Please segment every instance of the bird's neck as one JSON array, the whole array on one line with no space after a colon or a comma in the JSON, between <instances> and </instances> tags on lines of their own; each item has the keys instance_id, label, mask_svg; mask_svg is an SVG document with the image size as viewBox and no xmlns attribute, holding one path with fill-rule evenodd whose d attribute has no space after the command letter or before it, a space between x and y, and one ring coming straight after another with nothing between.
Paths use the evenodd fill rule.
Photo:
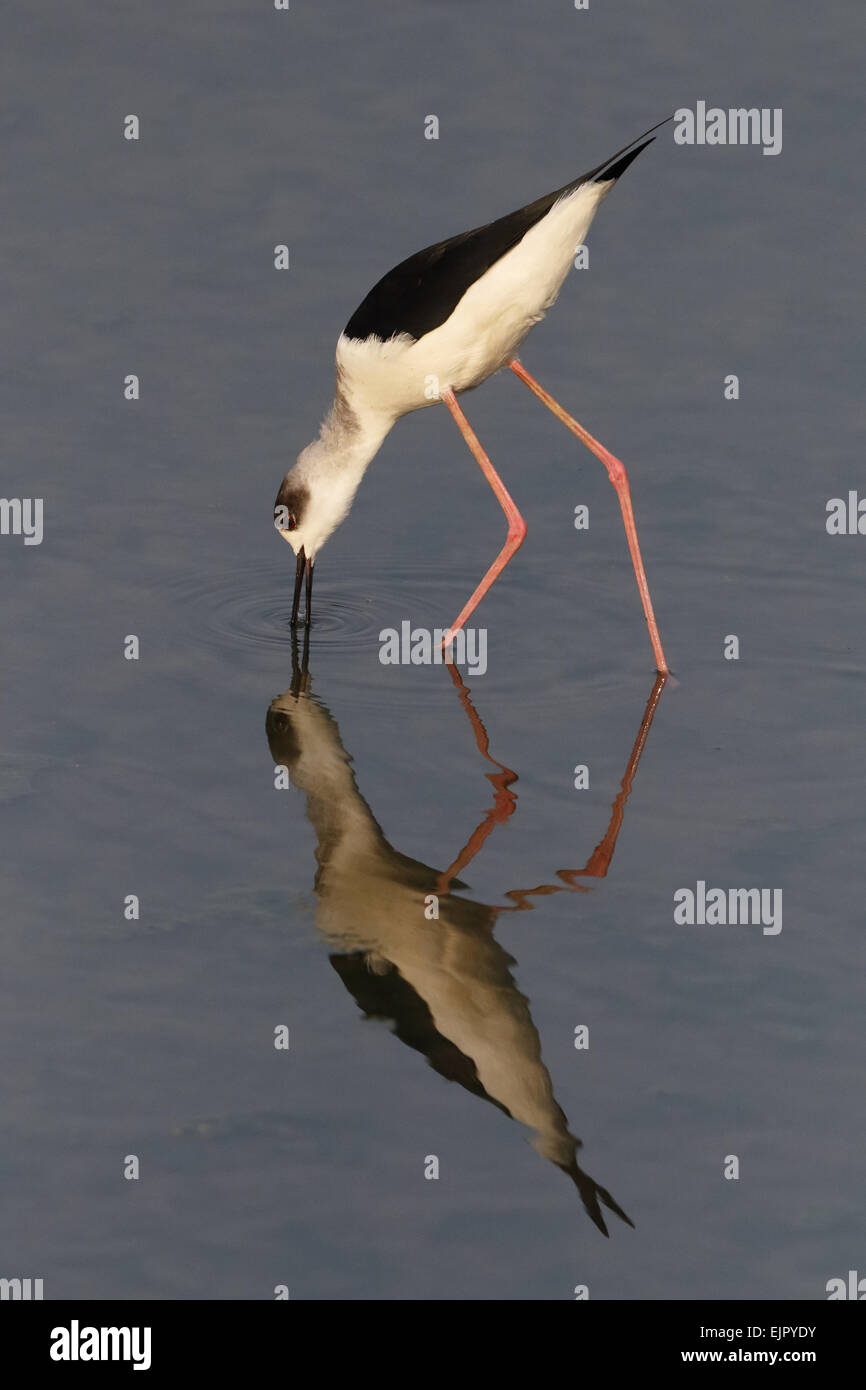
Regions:
<instances>
[{"instance_id":1,"label":"bird's neck","mask_svg":"<svg viewBox=\"0 0 866 1390\"><path fill-rule=\"evenodd\" d=\"M392 417L357 407L338 392L334 404L322 424L319 436L302 452L290 477L296 482L305 486L314 499L304 529L304 543L307 556L314 559L321 547L347 514L366 470L394 422Z\"/></svg>"},{"instance_id":2,"label":"bird's neck","mask_svg":"<svg viewBox=\"0 0 866 1390\"><path fill-rule=\"evenodd\" d=\"M338 384L337 392L332 406L322 424L319 437L326 453L340 467L362 475L396 420L392 414L371 409L355 399L350 400Z\"/></svg>"}]
</instances>

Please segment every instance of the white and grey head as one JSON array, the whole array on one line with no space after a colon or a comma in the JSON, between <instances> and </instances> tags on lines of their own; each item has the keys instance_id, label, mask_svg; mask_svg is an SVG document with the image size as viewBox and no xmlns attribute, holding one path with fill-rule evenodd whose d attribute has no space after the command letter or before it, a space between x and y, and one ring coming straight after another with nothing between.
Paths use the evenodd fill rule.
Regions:
<instances>
[{"instance_id":1,"label":"white and grey head","mask_svg":"<svg viewBox=\"0 0 866 1390\"><path fill-rule=\"evenodd\" d=\"M347 460L342 460L319 438L301 452L295 465L286 475L274 501L274 525L298 556L303 551L313 562L322 546L348 513L360 479Z\"/></svg>"},{"instance_id":2,"label":"white and grey head","mask_svg":"<svg viewBox=\"0 0 866 1390\"><path fill-rule=\"evenodd\" d=\"M291 546L298 560L292 623L296 622L302 576L307 575L307 625L310 619L310 595L313 565L322 546L347 515L366 469L392 424L395 416L376 412L360 412L349 404L338 372L338 388L334 403L322 425L320 435L302 451L282 482L275 501L274 526Z\"/></svg>"},{"instance_id":3,"label":"white and grey head","mask_svg":"<svg viewBox=\"0 0 866 1390\"><path fill-rule=\"evenodd\" d=\"M327 438L319 438L305 448L281 484L274 504L274 525L293 550L297 558L295 590L292 614L292 626L296 624L302 577L306 575L307 610L305 622L309 624L313 565L322 546L347 515L364 472L375 447L363 450L341 447Z\"/></svg>"}]
</instances>

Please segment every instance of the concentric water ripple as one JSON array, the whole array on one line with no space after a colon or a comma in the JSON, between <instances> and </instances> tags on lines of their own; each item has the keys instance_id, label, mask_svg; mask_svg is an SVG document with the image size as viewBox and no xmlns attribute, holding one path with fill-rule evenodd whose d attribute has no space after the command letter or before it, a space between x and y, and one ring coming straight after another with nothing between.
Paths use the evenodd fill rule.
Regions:
<instances>
[{"instance_id":1,"label":"concentric water ripple","mask_svg":"<svg viewBox=\"0 0 866 1390\"><path fill-rule=\"evenodd\" d=\"M397 623L410 614L414 624L440 625L448 604L454 607L459 584L452 574L431 575L428 565L421 574L369 564L354 564L351 577L324 573L315 580L312 639L317 648L337 646L346 651L378 650L378 634L383 626ZM168 585L173 602L187 614L191 638L223 649L245 643L262 648L289 645L294 568L271 560L221 569L208 575L191 571Z\"/></svg>"},{"instance_id":2,"label":"concentric water ripple","mask_svg":"<svg viewBox=\"0 0 866 1390\"><path fill-rule=\"evenodd\" d=\"M441 698L442 682L448 675L438 667L404 667L399 674L379 661L380 632L409 620L413 627L443 628L478 581L474 571L404 555L384 565L372 557L354 557L350 571L323 567L314 587L314 618L310 636L310 669L314 674L339 656L341 678L365 704L389 701L396 707L428 704ZM527 635L510 626L499 602L494 611L480 611L474 624L487 630L486 673L461 673L468 684L480 693L485 686L495 687L498 697L511 694L529 700L534 711L552 711L570 703L578 690L616 689L628 677L622 663L611 663L609 645L598 637L605 623L598 611L610 607L613 620L616 601L603 582L594 585L594 617L581 618L561 592L536 599L546 635L542 649L530 633L533 657L526 659ZM204 572L191 570L167 585L168 596L191 642L226 654L248 648L292 653L290 617L295 567L272 559ZM507 578L520 600L514 607L526 613L527 589L538 587L529 576ZM586 628L586 643L580 643L581 628Z\"/></svg>"}]
</instances>

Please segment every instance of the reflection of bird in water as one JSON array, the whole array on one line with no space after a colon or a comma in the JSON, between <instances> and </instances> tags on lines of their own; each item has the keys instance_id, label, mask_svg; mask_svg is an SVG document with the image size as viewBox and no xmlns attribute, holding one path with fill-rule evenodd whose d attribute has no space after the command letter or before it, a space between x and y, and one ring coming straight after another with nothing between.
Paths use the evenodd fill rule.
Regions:
<instances>
[{"instance_id":1,"label":"reflection of bird in water","mask_svg":"<svg viewBox=\"0 0 866 1390\"><path fill-rule=\"evenodd\" d=\"M608 833L584 870L561 872L558 883L509 893L510 905L496 908L451 893L458 864L465 864L496 823L510 814L516 801L507 786L516 776L504 768L490 777L497 789L497 803L450 871L443 874L391 847L358 788L335 720L309 691L309 676L297 673L291 688L272 702L267 715L268 740L275 763L287 767L292 783L306 795L308 816L317 834L317 927L337 950L330 961L366 1016L390 1020L397 1038L425 1055L436 1072L493 1104L534 1132L534 1148L571 1177L593 1222L607 1235L601 1204L632 1225L612 1195L579 1167L577 1156L581 1143L569 1131L566 1116L556 1101L527 998L519 990L511 973L516 962L493 937L499 913L528 909L532 896L559 891L587 891L576 876L605 874L613 850L624 803L664 680L660 677L653 691ZM473 724L481 751L488 757L485 732L454 667L449 667ZM438 920L428 920L424 913L431 894L438 897Z\"/></svg>"}]
</instances>

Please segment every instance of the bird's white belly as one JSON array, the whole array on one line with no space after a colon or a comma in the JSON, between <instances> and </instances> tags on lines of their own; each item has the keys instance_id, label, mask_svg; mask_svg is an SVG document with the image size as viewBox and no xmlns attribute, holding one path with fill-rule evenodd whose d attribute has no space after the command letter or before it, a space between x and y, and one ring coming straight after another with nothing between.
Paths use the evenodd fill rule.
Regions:
<instances>
[{"instance_id":1,"label":"bird's white belly","mask_svg":"<svg viewBox=\"0 0 866 1390\"><path fill-rule=\"evenodd\" d=\"M586 184L563 199L513 248L468 289L445 322L416 341L404 335L384 342L374 337L361 342L340 337L336 358L351 397L363 401L366 407L396 417L437 401L444 386L459 391L473 388L507 363L527 334L553 304L602 198L612 184Z\"/></svg>"}]
</instances>

